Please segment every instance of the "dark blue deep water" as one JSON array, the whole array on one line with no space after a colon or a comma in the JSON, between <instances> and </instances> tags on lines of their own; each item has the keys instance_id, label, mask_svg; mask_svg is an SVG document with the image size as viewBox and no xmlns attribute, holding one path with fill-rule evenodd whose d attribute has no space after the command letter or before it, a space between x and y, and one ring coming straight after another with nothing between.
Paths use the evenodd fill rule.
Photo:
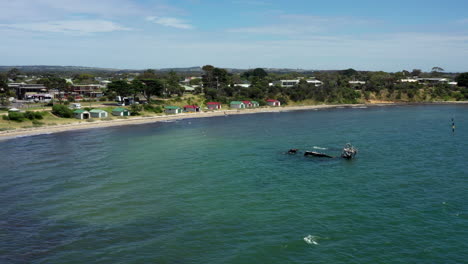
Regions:
<instances>
[{"instance_id":1,"label":"dark blue deep water","mask_svg":"<svg viewBox=\"0 0 468 264\"><path fill-rule=\"evenodd\" d=\"M0 142L0 263L468 263L468 105L412 105L406 106L331 109L314 111L301 111L180 120L175 122L87 130L18 138ZM309 158L283 154L290 148L320 151L336 156L346 142L352 142L360 151L355 160ZM452 116L457 126L455 134L450 130Z\"/></svg>"}]
</instances>

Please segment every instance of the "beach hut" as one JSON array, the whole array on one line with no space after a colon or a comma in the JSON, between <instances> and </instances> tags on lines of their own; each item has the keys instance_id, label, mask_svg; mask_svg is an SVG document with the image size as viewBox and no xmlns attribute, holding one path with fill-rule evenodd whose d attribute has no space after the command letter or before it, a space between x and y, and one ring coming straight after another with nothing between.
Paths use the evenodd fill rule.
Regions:
<instances>
[{"instance_id":1,"label":"beach hut","mask_svg":"<svg viewBox=\"0 0 468 264\"><path fill-rule=\"evenodd\" d=\"M78 119L89 119L90 117L90 112L80 109L78 109L73 112L74 113L74 117Z\"/></svg>"},{"instance_id":2,"label":"beach hut","mask_svg":"<svg viewBox=\"0 0 468 264\"><path fill-rule=\"evenodd\" d=\"M251 108L252 106L251 101L242 101L244 104L246 108Z\"/></svg>"},{"instance_id":3,"label":"beach hut","mask_svg":"<svg viewBox=\"0 0 468 264\"><path fill-rule=\"evenodd\" d=\"M217 102L210 102L206 103L206 104L209 110L217 110L221 109L221 103Z\"/></svg>"},{"instance_id":4,"label":"beach hut","mask_svg":"<svg viewBox=\"0 0 468 264\"><path fill-rule=\"evenodd\" d=\"M92 109L90 112L91 117L94 118L104 118L108 117L108 113L106 111L99 109Z\"/></svg>"},{"instance_id":5,"label":"beach hut","mask_svg":"<svg viewBox=\"0 0 468 264\"><path fill-rule=\"evenodd\" d=\"M246 108L245 104L241 101L231 101L230 103L230 107L232 108L241 109Z\"/></svg>"},{"instance_id":6,"label":"beach hut","mask_svg":"<svg viewBox=\"0 0 468 264\"><path fill-rule=\"evenodd\" d=\"M130 116L130 111L128 109L122 108L118 107L120 108L116 108L112 110L112 115L117 116Z\"/></svg>"},{"instance_id":7,"label":"beach hut","mask_svg":"<svg viewBox=\"0 0 468 264\"><path fill-rule=\"evenodd\" d=\"M258 102L256 101L251 101L250 104L251 102L251 107L254 108L256 108L260 106Z\"/></svg>"},{"instance_id":8,"label":"beach hut","mask_svg":"<svg viewBox=\"0 0 468 264\"><path fill-rule=\"evenodd\" d=\"M182 109L180 107L174 106L164 106L165 110L164 110L166 114L177 114L182 113Z\"/></svg>"},{"instance_id":9,"label":"beach hut","mask_svg":"<svg viewBox=\"0 0 468 264\"><path fill-rule=\"evenodd\" d=\"M279 106L281 105L280 101L273 99L270 99L266 100L266 101L269 106Z\"/></svg>"},{"instance_id":10,"label":"beach hut","mask_svg":"<svg viewBox=\"0 0 468 264\"><path fill-rule=\"evenodd\" d=\"M183 109L184 109L185 112L198 112L200 111L200 107L196 105L185 105Z\"/></svg>"}]
</instances>

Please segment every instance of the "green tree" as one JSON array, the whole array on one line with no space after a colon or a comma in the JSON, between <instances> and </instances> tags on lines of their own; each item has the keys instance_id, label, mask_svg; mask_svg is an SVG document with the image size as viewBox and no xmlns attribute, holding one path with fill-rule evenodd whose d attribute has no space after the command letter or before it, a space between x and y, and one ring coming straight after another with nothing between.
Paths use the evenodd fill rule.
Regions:
<instances>
[{"instance_id":1,"label":"green tree","mask_svg":"<svg viewBox=\"0 0 468 264\"><path fill-rule=\"evenodd\" d=\"M257 68L252 71L252 76L255 76L261 79L262 79L268 76L268 73L262 68Z\"/></svg>"},{"instance_id":2,"label":"green tree","mask_svg":"<svg viewBox=\"0 0 468 264\"><path fill-rule=\"evenodd\" d=\"M145 79L140 81L142 81L143 85L144 83L142 92L148 102L150 102L151 96L161 96L163 93L164 89L164 85L162 81L158 79Z\"/></svg>"},{"instance_id":3,"label":"green tree","mask_svg":"<svg viewBox=\"0 0 468 264\"><path fill-rule=\"evenodd\" d=\"M132 86L126 81L122 80L118 80L110 83L107 87L108 91L110 91L114 92L118 95L123 97L127 97L128 96L133 95L133 91Z\"/></svg>"},{"instance_id":4,"label":"green tree","mask_svg":"<svg viewBox=\"0 0 468 264\"><path fill-rule=\"evenodd\" d=\"M468 72L464 72L466 73L462 73L458 75L454 80L458 82L458 86L464 87L468 88Z\"/></svg>"},{"instance_id":5,"label":"green tree","mask_svg":"<svg viewBox=\"0 0 468 264\"><path fill-rule=\"evenodd\" d=\"M169 95L176 94L182 97L184 90L179 83L179 77L176 72L172 71L170 71L167 77L166 85L167 91Z\"/></svg>"},{"instance_id":6,"label":"green tree","mask_svg":"<svg viewBox=\"0 0 468 264\"><path fill-rule=\"evenodd\" d=\"M152 69L148 69L144 71L139 77L139 79L153 79L157 78L156 72Z\"/></svg>"},{"instance_id":7,"label":"green tree","mask_svg":"<svg viewBox=\"0 0 468 264\"><path fill-rule=\"evenodd\" d=\"M214 78L213 71L215 67L211 65L206 65L202 67L202 69L204 72L203 76L202 74L202 78L203 86L206 88L214 88L216 87Z\"/></svg>"},{"instance_id":8,"label":"green tree","mask_svg":"<svg viewBox=\"0 0 468 264\"><path fill-rule=\"evenodd\" d=\"M14 80L12 81L16 81L17 80L19 75L21 74L20 70L16 68L14 68L10 69L7 73L7 76L8 78Z\"/></svg>"},{"instance_id":9,"label":"green tree","mask_svg":"<svg viewBox=\"0 0 468 264\"><path fill-rule=\"evenodd\" d=\"M95 76L91 74L87 73L83 73L79 74L75 74L73 77L73 82L79 84L91 84L95 83Z\"/></svg>"},{"instance_id":10,"label":"green tree","mask_svg":"<svg viewBox=\"0 0 468 264\"><path fill-rule=\"evenodd\" d=\"M350 77L358 75L358 72L355 70L351 68L348 69L340 71L340 74L345 76Z\"/></svg>"},{"instance_id":11,"label":"green tree","mask_svg":"<svg viewBox=\"0 0 468 264\"><path fill-rule=\"evenodd\" d=\"M420 76L422 74L422 70L420 69L413 69L411 73L411 76Z\"/></svg>"},{"instance_id":12,"label":"green tree","mask_svg":"<svg viewBox=\"0 0 468 264\"><path fill-rule=\"evenodd\" d=\"M13 95L8 86L7 81L8 77L4 74L0 74L0 106L8 106L10 102L9 103L8 97L9 97Z\"/></svg>"}]
</instances>

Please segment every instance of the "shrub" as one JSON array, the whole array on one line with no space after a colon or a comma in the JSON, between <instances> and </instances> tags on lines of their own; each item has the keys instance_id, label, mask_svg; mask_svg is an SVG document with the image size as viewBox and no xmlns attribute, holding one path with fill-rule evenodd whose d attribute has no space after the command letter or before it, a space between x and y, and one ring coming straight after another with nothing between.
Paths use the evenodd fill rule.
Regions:
<instances>
[{"instance_id":1,"label":"shrub","mask_svg":"<svg viewBox=\"0 0 468 264\"><path fill-rule=\"evenodd\" d=\"M132 104L130 107L131 115L140 115L140 111L142 111L143 107L140 105L136 104Z\"/></svg>"},{"instance_id":2,"label":"shrub","mask_svg":"<svg viewBox=\"0 0 468 264\"><path fill-rule=\"evenodd\" d=\"M72 110L67 107L68 106L57 104L59 105L54 105L52 108L52 113L57 116L65 118L70 118L74 115Z\"/></svg>"},{"instance_id":3,"label":"shrub","mask_svg":"<svg viewBox=\"0 0 468 264\"><path fill-rule=\"evenodd\" d=\"M278 97L277 100L280 101L282 106L285 105L289 104L288 103L288 101L286 97Z\"/></svg>"},{"instance_id":4,"label":"shrub","mask_svg":"<svg viewBox=\"0 0 468 264\"><path fill-rule=\"evenodd\" d=\"M25 116L24 113L16 112L9 112L8 115L8 120L19 122L23 122L25 120Z\"/></svg>"},{"instance_id":5,"label":"shrub","mask_svg":"<svg viewBox=\"0 0 468 264\"><path fill-rule=\"evenodd\" d=\"M101 102L107 101L108 100L104 97L100 97L99 100Z\"/></svg>"},{"instance_id":6,"label":"shrub","mask_svg":"<svg viewBox=\"0 0 468 264\"><path fill-rule=\"evenodd\" d=\"M162 107L160 106L156 106L155 108L154 106L153 112L158 113L162 113L163 111Z\"/></svg>"},{"instance_id":7,"label":"shrub","mask_svg":"<svg viewBox=\"0 0 468 264\"><path fill-rule=\"evenodd\" d=\"M155 106L151 104L145 104L144 106L143 104L143 109L146 111L157 113L162 113L163 111L162 107L160 106Z\"/></svg>"},{"instance_id":8,"label":"shrub","mask_svg":"<svg viewBox=\"0 0 468 264\"><path fill-rule=\"evenodd\" d=\"M29 119L30 120L37 120L35 119L39 120L44 118L43 117L44 113L40 112L26 111L24 114L25 118Z\"/></svg>"}]
</instances>

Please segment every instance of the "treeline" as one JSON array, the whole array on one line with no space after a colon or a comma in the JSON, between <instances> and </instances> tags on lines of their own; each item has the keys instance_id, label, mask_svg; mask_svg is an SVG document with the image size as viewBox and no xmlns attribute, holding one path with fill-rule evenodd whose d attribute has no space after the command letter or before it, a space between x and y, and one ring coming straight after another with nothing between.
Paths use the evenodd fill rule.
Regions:
<instances>
[{"instance_id":1,"label":"treeline","mask_svg":"<svg viewBox=\"0 0 468 264\"><path fill-rule=\"evenodd\" d=\"M192 79L189 84L195 87L195 93L204 96L206 101L218 101L222 103L228 103L234 100L255 100L264 105L266 99L277 99L286 104L291 101L298 102L307 100L319 103L355 103L370 99L385 100L418 101L443 100L468 100L468 73L457 74L445 73L440 67L434 67L431 72L423 72L417 69L410 71L403 71L392 73L383 72L359 71L352 69L337 71L316 71L312 74L303 72L272 73L260 68L253 69L239 73L232 73L225 69L215 67L211 65L204 65L200 79ZM149 102L152 97L181 97L186 90L180 83L187 75L178 74L174 71L166 72L159 72L152 70L146 70L138 75L113 73L106 76L98 76L88 73L73 73L71 78L75 84L89 84L96 83L95 77L101 77L112 81L104 92L108 99L112 100L117 96L144 96ZM65 81L64 76L51 73L44 73L33 82L44 84L48 89L56 89L63 93L71 92L70 85ZM22 74L18 69L12 69L5 73L0 73L0 104L4 103L7 97L14 96L14 92L8 89L8 79L19 82ZM458 86L441 83L429 85L415 82L403 82L399 80L414 77L412 76L445 78L459 82ZM270 84L280 80L290 80L300 79L299 83L292 87L282 87L278 84ZM318 86L305 80L312 77L324 83ZM350 81L361 81L361 84L351 84Z\"/></svg>"},{"instance_id":2,"label":"treeline","mask_svg":"<svg viewBox=\"0 0 468 264\"><path fill-rule=\"evenodd\" d=\"M301 73L273 74L267 72L260 68L247 71L241 74L230 74L225 70L209 65L202 67L204 73L202 77L203 88L198 89L197 92L204 93L206 99L226 103L232 100L256 100L261 102L265 99L270 98L278 99L285 105L289 100L296 101L312 100L316 102L339 103L356 103L363 100L375 99L384 100L395 100L422 101L435 99L450 100L468 100L468 85L464 80L468 73L457 75L443 73L443 69L436 67L429 73L424 73L420 70L404 71L393 73L382 72L358 71L351 69L339 71L318 71L313 74L314 78L324 83L318 87L311 83L307 83L306 79L312 76ZM400 82L401 79L410 78L414 76L425 77L441 77L454 79L459 82L459 86L449 85L445 82L434 85L426 85L418 83L410 83ZM278 80L288 80L300 78L300 82L292 87L283 87L279 84L269 85ZM250 83L250 87L244 87L237 84ZM353 84L349 81L361 81L361 84Z\"/></svg>"}]
</instances>

